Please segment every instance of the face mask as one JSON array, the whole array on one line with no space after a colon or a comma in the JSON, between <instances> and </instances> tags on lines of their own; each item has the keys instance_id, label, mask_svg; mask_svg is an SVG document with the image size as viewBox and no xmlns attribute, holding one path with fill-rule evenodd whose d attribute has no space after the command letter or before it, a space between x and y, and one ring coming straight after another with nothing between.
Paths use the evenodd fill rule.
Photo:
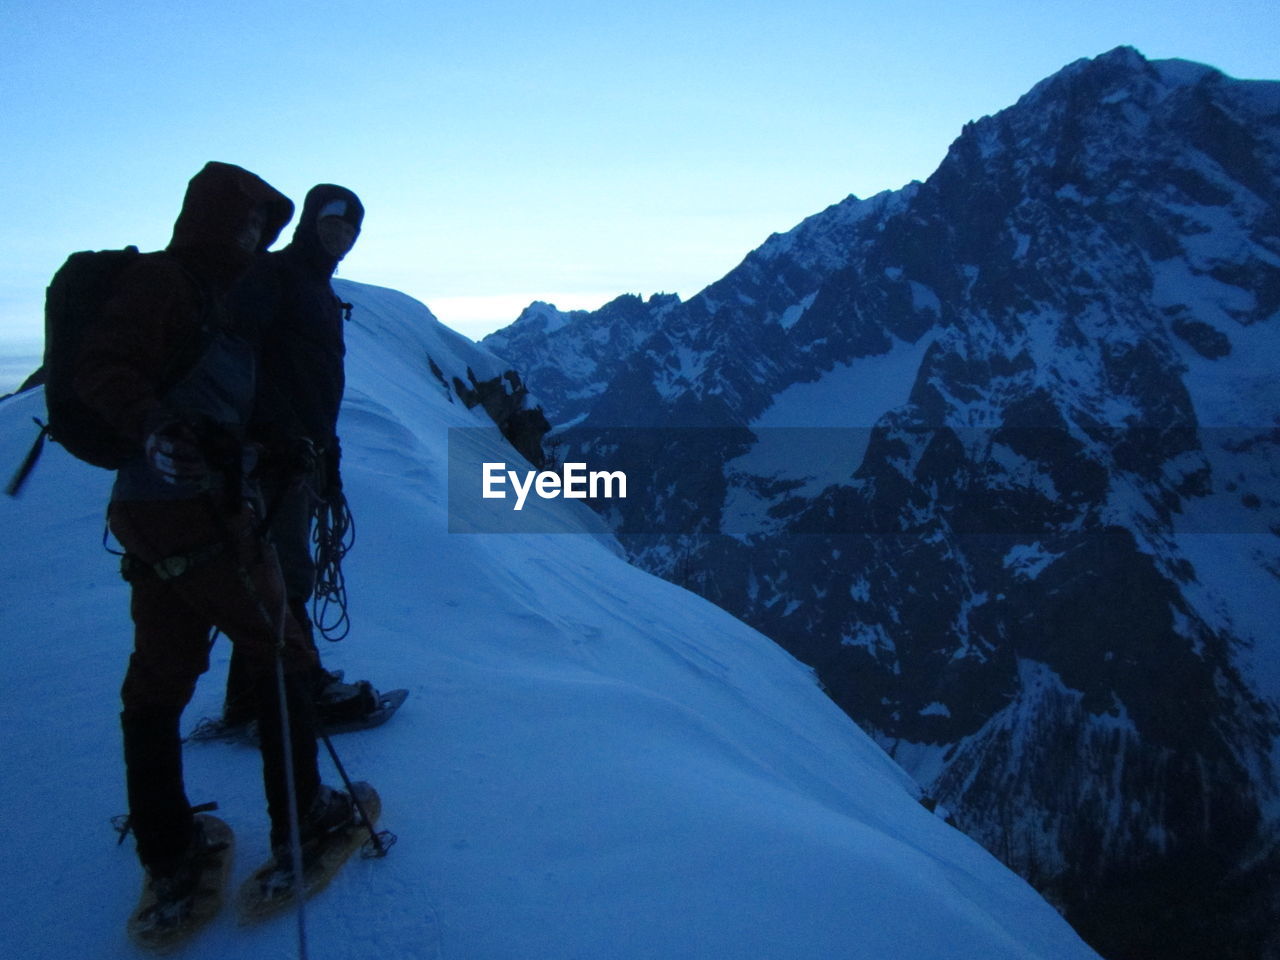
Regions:
<instances>
[{"instance_id":1,"label":"face mask","mask_svg":"<svg viewBox=\"0 0 1280 960\"><path fill-rule=\"evenodd\" d=\"M353 248L357 233L356 228L347 221L336 216L325 216L317 221L317 236L323 250L329 255L340 260Z\"/></svg>"}]
</instances>

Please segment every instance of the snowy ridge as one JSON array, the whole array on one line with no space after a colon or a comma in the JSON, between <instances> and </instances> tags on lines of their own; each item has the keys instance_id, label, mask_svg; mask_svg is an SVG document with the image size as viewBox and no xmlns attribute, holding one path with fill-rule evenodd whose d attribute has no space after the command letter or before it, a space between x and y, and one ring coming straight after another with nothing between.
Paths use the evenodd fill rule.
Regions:
<instances>
[{"instance_id":1,"label":"snowy ridge","mask_svg":"<svg viewBox=\"0 0 1280 960\"><path fill-rule=\"evenodd\" d=\"M355 629L349 641L323 650L328 667L412 691L401 713L384 729L336 739L351 775L373 781L384 797L384 824L401 838L387 860L351 862L308 911L314 955L329 958L797 958L1086 958L1094 955L1027 885L917 802L913 783L820 692L811 673L767 640L706 602L626 565L599 536L465 536L446 533L449 428L509 459L514 455L480 413L456 402L427 359L449 378L501 372L497 357L440 326L423 306L395 292L344 282L339 292L356 306L348 332L349 395L343 409L344 476L359 532L346 566ZM110 476L49 448L22 498L0 502L0 522L14 546L0 561L6 603L0 613L0 640L14 695L0 706L9 737L0 792L11 841L0 873L10 897L0 928L11 955L27 958L134 957L122 930L141 878L130 848L115 846L107 821L124 807L116 693L130 645L126 588L98 543ZM190 745L185 752L192 800L216 799L238 833L237 880L266 852L256 752L222 745ZM227 914L184 950L185 957L290 956L294 932L289 919L240 929ZM16 464L43 404L38 390L0 403L0 459ZM221 640L184 723L217 711L229 649ZM558 502L565 529L598 529L587 510Z\"/></svg>"}]
</instances>

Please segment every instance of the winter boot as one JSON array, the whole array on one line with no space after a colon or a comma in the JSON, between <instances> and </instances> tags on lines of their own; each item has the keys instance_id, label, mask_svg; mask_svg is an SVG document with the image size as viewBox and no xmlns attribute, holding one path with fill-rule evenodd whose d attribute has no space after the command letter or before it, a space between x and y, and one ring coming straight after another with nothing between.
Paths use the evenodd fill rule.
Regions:
<instances>
[{"instance_id":1,"label":"winter boot","mask_svg":"<svg viewBox=\"0 0 1280 960\"><path fill-rule=\"evenodd\" d=\"M302 818L299 829L305 861L308 851L314 848L327 836L356 825L356 811L350 797L345 793L321 784L309 808ZM292 871L292 854L288 837L273 835L273 852L278 867L288 871Z\"/></svg>"},{"instance_id":2,"label":"winter boot","mask_svg":"<svg viewBox=\"0 0 1280 960\"><path fill-rule=\"evenodd\" d=\"M321 729L333 726L359 721L378 708L379 700L377 693L368 681L359 681L353 684L345 683L338 679L330 682L323 687L316 700L317 720Z\"/></svg>"},{"instance_id":3,"label":"winter boot","mask_svg":"<svg viewBox=\"0 0 1280 960\"><path fill-rule=\"evenodd\" d=\"M190 841L173 869L162 874L154 871L148 871L147 891L154 900L139 911L131 925L134 937L145 943L162 941L178 928L191 922L193 911L208 907L198 901L217 893L201 885L209 883L209 870L222 870L225 865L221 860L230 856L231 835L225 824L213 818L200 815L195 818ZM217 839L209 835L211 831L217 834Z\"/></svg>"}]
</instances>

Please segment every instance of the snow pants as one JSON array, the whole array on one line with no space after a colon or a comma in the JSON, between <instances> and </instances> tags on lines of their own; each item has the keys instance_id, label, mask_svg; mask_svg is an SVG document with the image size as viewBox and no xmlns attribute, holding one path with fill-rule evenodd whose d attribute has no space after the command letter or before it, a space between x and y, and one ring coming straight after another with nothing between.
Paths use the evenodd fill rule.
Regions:
<instances>
[{"instance_id":1,"label":"snow pants","mask_svg":"<svg viewBox=\"0 0 1280 960\"><path fill-rule=\"evenodd\" d=\"M312 556L312 516L318 500L309 483L287 487L279 493L267 536L277 551L288 597L303 604L311 598L315 586L316 568Z\"/></svg>"},{"instance_id":2,"label":"snow pants","mask_svg":"<svg viewBox=\"0 0 1280 960\"><path fill-rule=\"evenodd\" d=\"M306 642L315 658L311 679L312 694L317 694L328 678L321 665L307 608L314 589L316 571L311 552L312 513L317 499L308 483L291 483L287 476L275 480L278 490L269 500L270 525L267 536L277 555L291 615L304 633ZM246 722L255 715L257 699L248 650L238 646L232 653L223 709L223 721L234 724Z\"/></svg>"},{"instance_id":3,"label":"snow pants","mask_svg":"<svg viewBox=\"0 0 1280 960\"><path fill-rule=\"evenodd\" d=\"M315 665L302 628L287 611L282 578L274 550L257 535L255 515L246 504L231 510L208 499L113 503L108 514L111 530L127 552L126 575L132 586L131 611L135 627L134 649L122 688L122 723L130 815L142 864L154 875L170 874L179 865L192 835L193 818L184 785L179 721L200 675L208 669L212 628L225 633L243 656L255 695L265 791L274 840L287 837L289 817L283 730L276 670L277 656L283 666L298 807L307 811L319 787L314 710L306 679Z\"/></svg>"}]
</instances>

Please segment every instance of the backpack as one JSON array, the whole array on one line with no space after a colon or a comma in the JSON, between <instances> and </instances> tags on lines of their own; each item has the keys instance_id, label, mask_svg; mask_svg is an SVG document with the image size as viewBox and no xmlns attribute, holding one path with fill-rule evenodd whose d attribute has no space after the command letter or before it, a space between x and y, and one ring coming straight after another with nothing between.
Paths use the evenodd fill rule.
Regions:
<instances>
[{"instance_id":1,"label":"backpack","mask_svg":"<svg viewBox=\"0 0 1280 960\"><path fill-rule=\"evenodd\" d=\"M86 333L100 321L105 306L115 289L118 277L141 256L136 245L124 249L73 253L55 274L47 290L45 305L45 393L48 436L77 458L101 468L117 469L138 452L136 444L119 437L98 414L86 405L75 392L76 364Z\"/></svg>"},{"instance_id":2,"label":"backpack","mask_svg":"<svg viewBox=\"0 0 1280 960\"><path fill-rule=\"evenodd\" d=\"M116 470L140 452L137 443L120 436L91 408L80 399L74 387L81 347L87 333L100 320L122 274L142 256L135 245L119 250L85 251L72 254L53 276L45 295L45 344L43 367L47 422L35 421L42 429L6 491L16 497L39 458L46 438L58 443L76 458L98 467Z\"/></svg>"}]
</instances>

